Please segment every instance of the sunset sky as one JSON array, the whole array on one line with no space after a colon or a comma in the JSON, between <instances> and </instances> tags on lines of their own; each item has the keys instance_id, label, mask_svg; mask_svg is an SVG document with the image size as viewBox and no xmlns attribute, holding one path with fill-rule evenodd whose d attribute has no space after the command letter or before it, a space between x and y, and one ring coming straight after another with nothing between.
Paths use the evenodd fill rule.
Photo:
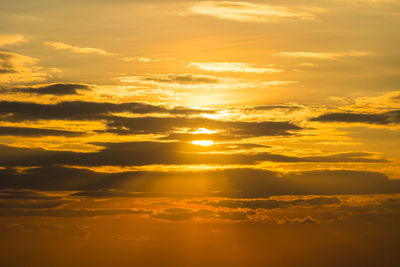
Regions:
<instances>
[{"instance_id":1,"label":"sunset sky","mask_svg":"<svg viewBox=\"0 0 400 267\"><path fill-rule=\"evenodd\" d=\"M273 0L269 1L103 0L0 0L0 255L4 266L362 266L399 266L400 223L400 0Z\"/></svg>"}]
</instances>

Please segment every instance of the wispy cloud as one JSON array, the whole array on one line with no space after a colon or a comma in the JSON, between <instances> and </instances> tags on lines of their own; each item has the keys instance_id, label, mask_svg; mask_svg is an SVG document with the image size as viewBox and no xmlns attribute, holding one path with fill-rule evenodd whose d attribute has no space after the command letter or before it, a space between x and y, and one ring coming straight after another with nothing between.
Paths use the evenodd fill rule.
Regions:
<instances>
[{"instance_id":1,"label":"wispy cloud","mask_svg":"<svg viewBox=\"0 0 400 267\"><path fill-rule=\"evenodd\" d=\"M27 40L23 35L17 34L10 34L6 35L0 35L0 47L2 47L8 45L13 45L20 44L26 42L27 42Z\"/></svg>"},{"instance_id":2,"label":"wispy cloud","mask_svg":"<svg viewBox=\"0 0 400 267\"><path fill-rule=\"evenodd\" d=\"M244 63L230 62L215 62L199 63L193 62L187 65L189 67L196 68L202 70L214 72L232 72L255 73L275 73L282 72L283 70L271 67L267 68L255 67L249 64Z\"/></svg>"},{"instance_id":3,"label":"wispy cloud","mask_svg":"<svg viewBox=\"0 0 400 267\"><path fill-rule=\"evenodd\" d=\"M21 83L46 80L45 79L52 76L50 74L60 72L60 70L54 68L47 69L42 67L38 65L39 60L31 57L15 53L10 52L0 51L0 82L5 84L12 83Z\"/></svg>"},{"instance_id":4,"label":"wispy cloud","mask_svg":"<svg viewBox=\"0 0 400 267\"><path fill-rule=\"evenodd\" d=\"M154 87L155 86L162 88L175 89L183 89L187 90L194 89L232 89L255 88L267 88L271 86L280 86L294 83L294 81L282 81L278 80L259 82L261 81L250 81L239 79L213 76L209 75L189 74L161 74L157 75L129 76L117 77L118 80L125 83L135 83L144 86Z\"/></svg>"},{"instance_id":5,"label":"wispy cloud","mask_svg":"<svg viewBox=\"0 0 400 267\"><path fill-rule=\"evenodd\" d=\"M76 46L68 44L61 42L53 42L49 41L51 42L45 42L44 44L53 48L57 50L64 50L69 51L73 53L84 54L96 54L104 56L118 56L118 54L109 52L105 50L99 48L83 47Z\"/></svg>"},{"instance_id":6,"label":"wispy cloud","mask_svg":"<svg viewBox=\"0 0 400 267\"><path fill-rule=\"evenodd\" d=\"M44 43L45 45L53 48L57 50L61 50L68 51L72 53L81 54L96 54L102 56L108 56L115 57L126 62L131 62L150 63L154 63L159 62L162 60L146 57L131 57L122 55L117 53L113 53L100 48L87 47L83 47L67 44L68 43L58 42L49 41Z\"/></svg>"},{"instance_id":7,"label":"wispy cloud","mask_svg":"<svg viewBox=\"0 0 400 267\"><path fill-rule=\"evenodd\" d=\"M310 20L315 19L315 14L318 13L324 12L324 9L313 7L291 8L279 6L274 6L263 4L258 4L247 2L219 1L205 1L196 4L191 7L189 11L197 14L213 16L222 19L224 19L245 22L260 22L265 23L282 19L292 18L293 19Z\"/></svg>"},{"instance_id":8,"label":"wispy cloud","mask_svg":"<svg viewBox=\"0 0 400 267\"><path fill-rule=\"evenodd\" d=\"M370 53L359 51L352 51L348 52L337 53L329 52L282 52L277 54L277 55L290 57L305 58L310 58L328 60L334 60L340 57L351 57L362 56L366 56L370 55Z\"/></svg>"}]
</instances>

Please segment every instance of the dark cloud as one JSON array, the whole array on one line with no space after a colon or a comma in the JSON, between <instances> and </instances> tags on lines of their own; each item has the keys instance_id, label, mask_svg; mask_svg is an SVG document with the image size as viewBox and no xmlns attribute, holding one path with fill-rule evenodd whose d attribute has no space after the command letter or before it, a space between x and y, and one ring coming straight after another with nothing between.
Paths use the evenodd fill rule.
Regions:
<instances>
[{"instance_id":1,"label":"dark cloud","mask_svg":"<svg viewBox=\"0 0 400 267\"><path fill-rule=\"evenodd\" d=\"M48 209L60 207L62 205L66 203L68 203L68 201L62 200L29 200L31 201L23 200L0 200L0 210L3 209Z\"/></svg>"},{"instance_id":2,"label":"dark cloud","mask_svg":"<svg viewBox=\"0 0 400 267\"><path fill-rule=\"evenodd\" d=\"M143 197L143 194L127 192L120 191L114 190L96 190L94 191L83 191L72 194L69 196L84 197L103 198L113 198L118 197L116 198L136 197Z\"/></svg>"},{"instance_id":3,"label":"dark cloud","mask_svg":"<svg viewBox=\"0 0 400 267\"><path fill-rule=\"evenodd\" d=\"M0 74L4 74L15 73L17 72L15 68L14 67L12 62L15 57L15 54L13 53L2 51L0 51Z\"/></svg>"},{"instance_id":4,"label":"dark cloud","mask_svg":"<svg viewBox=\"0 0 400 267\"><path fill-rule=\"evenodd\" d=\"M12 69L10 69L4 68L4 64L2 69L1 67L0 70L0 74L4 74L15 73L18 72Z\"/></svg>"},{"instance_id":5,"label":"dark cloud","mask_svg":"<svg viewBox=\"0 0 400 267\"><path fill-rule=\"evenodd\" d=\"M6 189L4 190L0 190L0 210L3 209L47 209L60 207L60 206L71 201L66 200L59 196L50 195L45 193L29 190L18 190Z\"/></svg>"},{"instance_id":6,"label":"dark cloud","mask_svg":"<svg viewBox=\"0 0 400 267\"><path fill-rule=\"evenodd\" d=\"M41 137L42 136L66 136L70 137L86 135L82 132L77 132L61 130L47 129L34 128L24 127L5 127L0 126L0 136L9 136L7 135L16 136Z\"/></svg>"},{"instance_id":7,"label":"dark cloud","mask_svg":"<svg viewBox=\"0 0 400 267\"><path fill-rule=\"evenodd\" d=\"M0 217L21 217L25 216L46 217L86 217L107 216L120 215L145 214L149 214L153 212L147 211L140 209L96 209L98 210L90 209L41 209L35 210L13 209L0 209Z\"/></svg>"},{"instance_id":8,"label":"dark cloud","mask_svg":"<svg viewBox=\"0 0 400 267\"><path fill-rule=\"evenodd\" d=\"M394 110L396 111L391 111L383 113L374 114L352 113L330 113L321 115L318 117L310 119L312 121L327 122L334 122L357 123L361 123L374 124L383 125L392 124L396 124L400 123L400 110Z\"/></svg>"},{"instance_id":9,"label":"dark cloud","mask_svg":"<svg viewBox=\"0 0 400 267\"><path fill-rule=\"evenodd\" d=\"M85 91L91 90L90 86L85 84L73 83L55 83L51 84L46 84L34 86L16 87L15 87L11 89L20 92L29 93L43 95L68 95L79 94L80 89L81 90L87 90Z\"/></svg>"},{"instance_id":10,"label":"dark cloud","mask_svg":"<svg viewBox=\"0 0 400 267\"><path fill-rule=\"evenodd\" d=\"M167 133L179 128L187 128L191 129L206 128L210 130L220 129L229 135L244 137L290 135L290 132L302 129L298 126L289 122L278 122L270 121L254 122L232 121L225 121L202 118L171 117L169 118L149 117L129 118L123 117L113 117L108 125L108 131L121 134L154 133ZM173 134L171 137L174 138Z\"/></svg>"},{"instance_id":11,"label":"dark cloud","mask_svg":"<svg viewBox=\"0 0 400 267\"><path fill-rule=\"evenodd\" d=\"M30 190L13 190L8 189L4 190L0 190L0 199L11 199L16 200L20 199L25 200L51 200L60 199L60 197L50 195L43 193Z\"/></svg>"},{"instance_id":12,"label":"dark cloud","mask_svg":"<svg viewBox=\"0 0 400 267\"><path fill-rule=\"evenodd\" d=\"M62 120L102 120L113 119L108 116L112 113L127 112L135 114L162 113L179 115L204 113L204 110L200 110L178 107L171 109L165 107L136 102L118 104L112 103L86 102L79 101L67 102L62 102L54 104L43 104L28 102L18 102L0 101L0 115L4 121L33 121L42 119L47 120L61 119Z\"/></svg>"},{"instance_id":13,"label":"dark cloud","mask_svg":"<svg viewBox=\"0 0 400 267\"><path fill-rule=\"evenodd\" d=\"M124 103L120 104L108 103L84 102L79 101L69 102L62 102L55 104L45 104L21 102L14 102L2 101L0 104L0 117L6 121L64 120L89 120L104 121L107 126L106 132L122 135L135 134L162 134L166 135L163 139L172 140L184 140L189 138L189 135L174 133L177 129L184 128L194 130L201 128L221 131L214 136L219 140L230 140L241 138L263 136L274 136L291 135L295 131L301 130L302 128L292 123L284 121L264 121L258 122L228 121L216 120L198 117L187 117L187 115L194 115L202 113L213 113L213 110L203 110L180 107L170 108L142 103ZM173 117L138 117L132 118L115 116L111 114L120 112L129 112L135 114L151 114L160 113L174 115Z\"/></svg>"},{"instance_id":14,"label":"dark cloud","mask_svg":"<svg viewBox=\"0 0 400 267\"><path fill-rule=\"evenodd\" d=\"M306 217L302 219L300 218L285 218L278 220L278 223L281 224L312 224L319 223L319 221L318 220L313 218L309 216Z\"/></svg>"},{"instance_id":15,"label":"dark cloud","mask_svg":"<svg viewBox=\"0 0 400 267\"><path fill-rule=\"evenodd\" d=\"M130 193L121 192L132 192L132 197L141 196L216 196L234 198L265 198L270 196L289 195L324 195L400 193L400 180L392 180L383 174L370 171L328 170L301 172L287 174L258 169L228 169L222 170L163 172L151 171L138 171L114 173L101 173L88 170L54 166L33 169L27 173L16 173L8 169L0 170L0 175L2 179L1 188L65 191L84 191L75 196L102 197L110 197L110 195L122 195L128 197ZM333 204L338 201L334 198L316 198L284 204L309 206L314 205ZM270 207L278 206L283 204L269 201L263 202L247 202L242 205L248 205ZM122 191L112 193L108 190Z\"/></svg>"},{"instance_id":16,"label":"dark cloud","mask_svg":"<svg viewBox=\"0 0 400 267\"><path fill-rule=\"evenodd\" d=\"M207 148L183 142L149 142L100 143L92 143L95 145L102 146L103 149L97 152L50 151L42 149L36 149L12 147L0 145L0 166L7 166L12 167L23 166L64 165L87 166L137 166L157 164L252 164L263 161L280 162L387 162L383 159L376 159L365 157L371 155L368 153L342 153L325 156L299 157L288 156L266 152L254 153L214 153L212 146Z\"/></svg>"}]
</instances>

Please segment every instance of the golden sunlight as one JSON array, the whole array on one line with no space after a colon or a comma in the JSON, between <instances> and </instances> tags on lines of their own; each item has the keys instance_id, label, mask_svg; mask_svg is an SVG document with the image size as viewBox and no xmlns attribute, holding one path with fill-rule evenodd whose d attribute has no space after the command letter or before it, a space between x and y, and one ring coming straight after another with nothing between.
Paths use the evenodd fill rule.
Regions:
<instances>
[{"instance_id":1,"label":"golden sunlight","mask_svg":"<svg viewBox=\"0 0 400 267\"><path fill-rule=\"evenodd\" d=\"M211 140L194 140L193 139L192 144L202 146L209 146L213 145L213 141Z\"/></svg>"},{"instance_id":2,"label":"golden sunlight","mask_svg":"<svg viewBox=\"0 0 400 267\"><path fill-rule=\"evenodd\" d=\"M216 131L210 130L206 128L199 128L194 131L190 133L194 134L212 134L218 132Z\"/></svg>"}]
</instances>

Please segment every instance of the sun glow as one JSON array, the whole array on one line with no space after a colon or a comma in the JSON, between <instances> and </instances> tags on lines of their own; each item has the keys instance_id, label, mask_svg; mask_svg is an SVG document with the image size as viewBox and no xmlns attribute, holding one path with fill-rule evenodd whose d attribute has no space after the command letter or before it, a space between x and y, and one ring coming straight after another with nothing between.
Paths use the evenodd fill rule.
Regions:
<instances>
[{"instance_id":1,"label":"sun glow","mask_svg":"<svg viewBox=\"0 0 400 267\"><path fill-rule=\"evenodd\" d=\"M196 145L205 146L209 146L213 145L213 141L211 140L195 140L191 142L193 143L192 144Z\"/></svg>"},{"instance_id":2,"label":"sun glow","mask_svg":"<svg viewBox=\"0 0 400 267\"><path fill-rule=\"evenodd\" d=\"M190 133L194 134L212 134L218 132L216 131L210 130L206 128L199 128L194 131Z\"/></svg>"}]
</instances>

